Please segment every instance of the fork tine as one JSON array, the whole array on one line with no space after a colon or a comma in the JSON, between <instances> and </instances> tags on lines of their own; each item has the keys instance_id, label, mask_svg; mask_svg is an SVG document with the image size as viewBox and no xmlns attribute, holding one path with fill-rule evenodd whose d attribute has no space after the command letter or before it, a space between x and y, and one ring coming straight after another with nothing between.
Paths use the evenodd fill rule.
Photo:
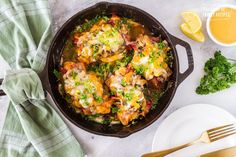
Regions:
<instances>
[{"instance_id":1,"label":"fork tine","mask_svg":"<svg viewBox=\"0 0 236 157\"><path fill-rule=\"evenodd\" d=\"M231 135L236 134L236 132L234 132L221 136L211 139L210 137L210 141L213 142L221 139Z\"/></svg>"},{"instance_id":2,"label":"fork tine","mask_svg":"<svg viewBox=\"0 0 236 157\"><path fill-rule=\"evenodd\" d=\"M228 127L230 128L225 128L213 131L209 132L208 131L208 135L213 135L218 134L224 132L228 130L234 129L236 127Z\"/></svg>"},{"instance_id":3,"label":"fork tine","mask_svg":"<svg viewBox=\"0 0 236 157\"><path fill-rule=\"evenodd\" d=\"M208 133L214 131L224 128L235 125L233 124L230 124L226 125L214 128L207 130Z\"/></svg>"},{"instance_id":4,"label":"fork tine","mask_svg":"<svg viewBox=\"0 0 236 157\"><path fill-rule=\"evenodd\" d=\"M212 138L225 135L226 134L236 131L235 129L229 129L231 130L227 130L223 132L218 133L218 134L211 135L208 137Z\"/></svg>"}]
</instances>

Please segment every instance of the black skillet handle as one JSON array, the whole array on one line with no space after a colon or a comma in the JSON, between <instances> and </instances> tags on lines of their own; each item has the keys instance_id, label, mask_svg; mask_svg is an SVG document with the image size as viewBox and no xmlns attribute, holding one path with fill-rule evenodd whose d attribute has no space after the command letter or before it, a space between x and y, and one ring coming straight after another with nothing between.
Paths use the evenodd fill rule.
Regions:
<instances>
[{"instance_id":1,"label":"black skillet handle","mask_svg":"<svg viewBox=\"0 0 236 157\"><path fill-rule=\"evenodd\" d=\"M0 96L2 96L6 95L3 90L0 89ZM1 77L0 82L0 86L2 84L3 80Z\"/></svg>"},{"instance_id":2,"label":"black skillet handle","mask_svg":"<svg viewBox=\"0 0 236 157\"><path fill-rule=\"evenodd\" d=\"M179 71L178 78L178 85L186 79L186 77L188 77L192 72L194 68L194 64L192 51L190 45L186 42L170 34L171 40L174 45L174 46L179 45L183 46L186 50L188 62L188 67L185 72L181 73Z\"/></svg>"}]
</instances>

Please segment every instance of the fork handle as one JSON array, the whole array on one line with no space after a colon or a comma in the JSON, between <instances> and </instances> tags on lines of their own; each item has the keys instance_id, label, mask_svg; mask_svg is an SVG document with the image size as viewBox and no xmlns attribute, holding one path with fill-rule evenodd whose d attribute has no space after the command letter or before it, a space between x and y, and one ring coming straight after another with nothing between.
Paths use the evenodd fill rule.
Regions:
<instances>
[{"instance_id":1,"label":"fork handle","mask_svg":"<svg viewBox=\"0 0 236 157\"><path fill-rule=\"evenodd\" d=\"M168 149L160 151L148 153L146 154L144 154L140 157L163 157L169 154L179 150L187 147L197 143L201 141L197 140L192 142L191 142L183 145Z\"/></svg>"}]
</instances>

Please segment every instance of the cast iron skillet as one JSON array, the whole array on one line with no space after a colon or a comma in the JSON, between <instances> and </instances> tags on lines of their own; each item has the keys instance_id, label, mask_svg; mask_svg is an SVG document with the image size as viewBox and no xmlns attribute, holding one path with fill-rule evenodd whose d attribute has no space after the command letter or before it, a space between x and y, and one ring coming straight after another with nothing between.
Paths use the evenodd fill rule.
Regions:
<instances>
[{"instance_id":1,"label":"cast iron skillet","mask_svg":"<svg viewBox=\"0 0 236 157\"><path fill-rule=\"evenodd\" d=\"M169 105L175 93L178 86L193 70L194 66L192 53L190 45L184 41L177 38L168 33L164 27L152 16L142 10L135 7L123 4L116 3L100 2L91 7L90 7L79 12L70 18L60 29L55 36L53 40L49 49L47 58L46 65L42 73L38 74L41 80L44 88L51 96L56 105L66 118L79 127L89 132L101 135L107 136L122 137L126 137L133 133L143 129L151 124L160 117ZM116 125L110 126L99 124L95 122L84 120L80 115L75 113L72 109L68 107L67 102L63 99L58 90L58 83L56 78L53 73L53 69L58 69L63 48L67 39L76 26L81 24L87 19L91 19L98 15L104 15L111 16L113 13L121 17L131 18L138 22L142 24L157 36L159 35L168 42L174 57L172 71L173 69L173 73L169 81L170 86L165 93L160 99L156 109L154 111L150 111L146 116L146 117L140 120L135 124L128 127L120 125ZM179 62L175 45L180 45L185 47L187 53L188 63L188 69L183 73L179 73Z\"/></svg>"}]
</instances>

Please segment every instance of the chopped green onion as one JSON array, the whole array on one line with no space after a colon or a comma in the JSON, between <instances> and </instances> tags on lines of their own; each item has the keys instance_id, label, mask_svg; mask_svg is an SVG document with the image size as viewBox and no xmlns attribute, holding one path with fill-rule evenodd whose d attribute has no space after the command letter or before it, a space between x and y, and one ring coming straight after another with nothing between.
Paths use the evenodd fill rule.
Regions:
<instances>
[{"instance_id":1,"label":"chopped green onion","mask_svg":"<svg viewBox=\"0 0 236 157\"><path fill-rule=\"evenodd\" d=\"M122 78L121 85L125 87L127 84L125 80L123 79Z\"/></svg>"},{"instance_id":2,"label":"chopped green onion","mask_svg":"<svg viewBox=\"0 0 236 157\"><path fill-rule=\"evenodd\" d=\"M97 95L94 95L94 99L99 103L102 103L103 101L102 97Z\"/></svg>"}]
</instances>

